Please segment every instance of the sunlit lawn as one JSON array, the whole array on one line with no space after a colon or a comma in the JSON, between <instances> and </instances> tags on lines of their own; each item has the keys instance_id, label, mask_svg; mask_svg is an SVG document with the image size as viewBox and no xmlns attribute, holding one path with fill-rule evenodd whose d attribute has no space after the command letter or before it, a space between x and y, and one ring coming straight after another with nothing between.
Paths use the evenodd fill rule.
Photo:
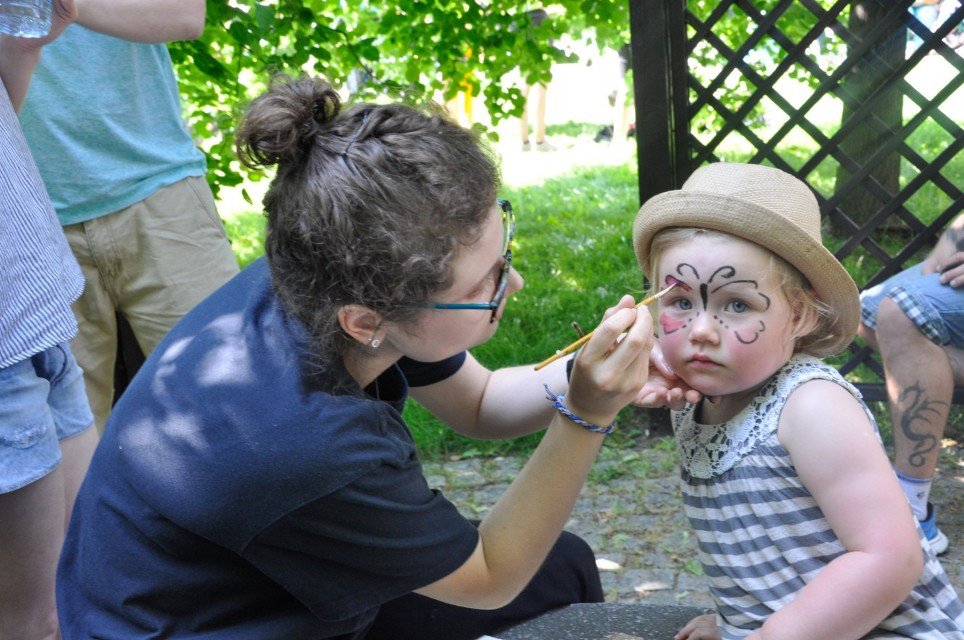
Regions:
<instances>
[{"instance_id":1,"label":"sunlit lawn","mask_svg":"<svg viewBox=\"0 0 964 640\"><path fill-rule=\"evenodd\" d=\"M577 320L583 327L593 328L604 310L626 292L638 295L642 288L642 276L636 265L631 245L631 223L638 206L636 169L627 149L615 155L608 145L597 145L590 140L553 135L561 150L551 153L506 152L502 162L507 184L500 195L511 200L518 216L513 262L525 279L525 288L511 299L496 337L474 350L474 356L491 368L540 360L576 337L570 323ZM531 447L531 439L516 443L498 442L481 443L461 438L413 403L405 414L423 454L458 453L462 455L503 451L513 447ZM228 232L240 261L245 265L262 254L264 217L252 209L225 215ZM576 158L593 158L593 165L580 167Z\"/></svg>"},{"instance_id":2,"label":"sunlit lawn","mask_svg":"<svg viewBox=\"0 0 964 640\"><path fill-rule=\"evenodd\" d=\"M638 204L634 140L619 149L591 139L602 123L571 122L549 127L549 139L559 150L550 153L522 152L508 124L500 128L501 140L494 145L501 159L505 186L501 195L511 200L518 216L514 263L527 282L524 289L511 299L497 335L472 353L490 368L539 361L576 337L570 323L576 320L583 328L593 328L604 310L626 292L638 297L643 285L631 246L631 226ZM405 415L423 455L478 455L530 449L536 440L532 437L513 442L478 442L459 437L412 402ZM236 193L226 193L220 207L236 252L244 265L262 254L264 219L257 207L248 204ZM952 205L946 193L930 183L905 205L926 224ZM948 145L947 133L930 119L907 141L923 158L931 159ZM807 136L790 137L780 148L780 154L796 167L815 152L815 143ZM845 262L858 284L867 282L881 265L859 253ZM807 179L819 193L831 194L835 178L833 162L822 163ZM723 160L745 161L754 151L736 139L724 149ZM964 184L964 158L959 153L942 173L954 184ZM907 236L897 233L876 238L890 255L898 253ZM246 185L252 200L258 203L266 183ZM917 171L903 162L902 185L913 178ZM832 250L840 246L847 238L830 235L825 240ZM886 411L880 405L874 409L887 430ZM860 369L854 375L867 376Z\"/></svg>"}]
</instances>

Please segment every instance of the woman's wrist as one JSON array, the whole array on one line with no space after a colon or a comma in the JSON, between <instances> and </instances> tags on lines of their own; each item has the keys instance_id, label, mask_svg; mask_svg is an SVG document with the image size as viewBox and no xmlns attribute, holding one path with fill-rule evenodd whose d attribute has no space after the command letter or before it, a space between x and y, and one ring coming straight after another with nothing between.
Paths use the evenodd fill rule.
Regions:
<instances>
[{"instance_id":1,"label":"woman's wrist","mask_svg":"<svg viewBox=\"0 0 964 640\"><path fill-rule=\"evenodd\" d=\"M610 420L602 421L602 425L593 421L582 417L572 410L565 402L566 398L565 394L555 394L549 389L548 385L544 385L546 396L553 408L570 421L589 431L599 433L605 436L611 434L615 429L615 420Z\"/></svg>"}]
</instances>

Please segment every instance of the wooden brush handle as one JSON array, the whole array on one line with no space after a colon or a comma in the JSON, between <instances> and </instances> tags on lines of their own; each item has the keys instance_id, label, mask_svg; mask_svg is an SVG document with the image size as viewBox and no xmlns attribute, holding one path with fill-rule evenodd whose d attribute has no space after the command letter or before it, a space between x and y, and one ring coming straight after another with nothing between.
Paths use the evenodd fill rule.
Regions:
<instances>
[{"instance_id":1,"label":"wooden brush handle","mask_svg":"<svg viewBox=\"0 0 964 640\"><path fill-rule=\"evenodd\" d=\"M549 364L575 351L588 342L596 330L592 330L576 341L534 366L535 371L540 370ZM649 304L656 300L679 284L675 282L664 289L655 294L644 299L635 305L634 308L639 308Z\"/></svg>"}]
</instances>

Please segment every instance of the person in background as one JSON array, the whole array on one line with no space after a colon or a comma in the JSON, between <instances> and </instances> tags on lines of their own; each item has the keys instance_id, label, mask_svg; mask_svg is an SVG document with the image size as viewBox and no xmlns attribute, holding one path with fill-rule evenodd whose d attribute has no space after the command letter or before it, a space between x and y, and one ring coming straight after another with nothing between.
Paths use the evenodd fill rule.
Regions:
<instances>
[{"instance_id":1,"label":"person in background","mask_svg":"<svg viewBox=\"0 0 964 640\"><path fill-rule=\"evenodd\" d=\"M925 260L895 275L861 294L862 316L859 334L883 359L895 447L894 467L901 485L934 551L939 554L946 552L949 545L948 537L938 528L935 510L929 500L930 490L936 473L941 444L950 409L954 386L964 384L964 214L960 214L949 226Z\"/></svg>"},{"instance_id":2,"label":"person in background","mask_svg":"<svg viewBox=\"0 0 964 640\"><path fill-rule=\"evenodd\" d=\"M98 440L84 390L82 374L67 342L77 332L70 304L82 293L83 277L71 254L19 126L15 112L23 103L33 70L45 46L58 37L77 14L73 0L53 0L51 32L44 38L22 39L0 34L0 533L0 638L56 639L57 635L54 577L66 525L79 486Z\"/></svg>"},{"instance_id":3,"label":"person in background","mask_svg":"<svg viewBox=\"0 0 964 640\"><path fill-rule=\"evenodd\" d=\"M204 0L80 0L78 21L44 52L20 120L71 247L87 280L83 296L73 305L80 331L72 346L82 368L97 427L101 431L114 399L114 371L118 347L117 313L126 318L142 351L147 354L187 311L238 272L237 264L204 177L206 161L184 125L173 66L164 42L198 37L204 29L205 7Z\"/></svg>"},{"instance_id":4,"label":"person in background","mask_svg":"<svg viewBox=\"0 0 964 640\"><path fill-rule=\"evenodd\" d=\"M530 116L532 121L535 144L534 148L538 151L556 151L555 147L546 140L546 113L548 85L541 83L530 85L524 82L523 91L525 102L523 112L520 118L520 133L523 151L530 151L533 147L530 140ZM549 16L547 11L541 8L528 11L529 23L527 27L527 33L542 24Z\"/></svg>"},{"instance_id":5,"label":"person in background","mask_svg":"<svg viewBox=\"0 0 964 640\"><path fill-rule=\"evenodd\" d=\"M608 61L610 52L614 59L614 67L617 72L612 75L613 89L607 96L612 108L612 122L598 130L594 138L594 142L607 142L615 146L622 146L626 143L627 139L635 134L635 126L633 122L633 109L628 99L630 79L626 77L632 69L632 53L630 43L625 43L618 51L608 50L603 59Z\"/></svg>"},{"instance_id":6,"label":"person in background","mask_svg":"<svg viewBox=\"0 0 964 640\"><path fill-rule=\"evenodd\" d=\"M613 99L613 124L612 143L616 146L624 145L634 131L633 122L634 115L632 106L628 99L629 85L627 76L632 69L632 52L630 42L620 46L618 53L619 65L619 79Z\"/></svg>"},{"instance_id":7,"label":"person in background","mask_svg":"<svg viewBox=\"0 0 964 640\"><path fill-rule=\"evenodd\" d=\"M941 6L941 0L915 0L908 11L928 30L933 31L938 26ZM923 41L913 30L908 29L908 54L911 53L921 45Z\"/></svg>"},{"instance_id":8,"label":"person in background","mask_svg":"<svg viewBox=\"0 0 964 640\"><path fill-rule=\"evenodd\" d=\"M560 532L617 411L655 387L672 396L672 384L648 367L653 322L626 296L615 305L573 361L560 360L536 372L529 366L489 371L466 351L492 337L506 311L506 302L524 283L511 264L516 218L511 204L499 200L496 163L474 134L438 114L392 104L357 104L343 111L337 93L323 79L279 79L249 107L237 135L240 157L250 167L277 167L264 203L267 216L266 254L187 314L152 353L113 411L78 498L57 576L63 638L203 637L212 639L368 638L469 640L566 604L603 599L593 554L582 540ZM408 394L449 425L472 438L508 438L547 429L542 441L516 480L476 528L427 483L402 413Z\"/></svg>"},{"instance_id":9,"label":"person in background","mask_svg":"<svg viewBox=\"0 0 964 640\"><path fill-rule=\"evenodd\" d=\"M779 169L759 165L718 163L699 167L680 189L656 195L641 206L633 228L634 247L643 270L657 286L677 285L658 301L659 345L669 367L704 398L672 414L681 462L683 505L697 537L700 557L718 611L695 618L676 635L677 640L812 638L851 640L867 637L910 638L917 640L964 640L964 606L912 515L888 460L871 415L856 389L819 358L837 353L853 341L860 315L859 291L846 270L822 244L819 206L808 185Z\"/></svg>"}]
</instances>

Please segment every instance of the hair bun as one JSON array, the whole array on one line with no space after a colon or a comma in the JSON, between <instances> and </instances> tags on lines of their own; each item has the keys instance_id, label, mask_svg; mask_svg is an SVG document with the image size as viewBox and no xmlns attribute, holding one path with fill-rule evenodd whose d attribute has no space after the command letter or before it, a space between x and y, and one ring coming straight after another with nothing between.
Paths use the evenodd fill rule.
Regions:
<instances>
[{"instance_id":1,"label":"hair bun","mask_svg":"<svg viewBox=\"0 0 964 640\"><path fill-rule=\"evenodd\" d=\"M294 79L287 76L277 76L272 81L268 91L254 100L247 109L236 135L236 149L241 162L249 167L272 166L285 160L300 157L324 126L338 116L341 108L340 98L329 83L319 78L305 77Z\"/></svg>"},{"instance_id":2,"label":"hair bun","mask_svg":"<svg viewBox=\"0 0 964 640\"><path fill-rule=\"evenodd\" d=\"M318 124L324 124L335 118L339 114L341 105L339 97L329 84L327 90L321 94L315 97L314 101L311 107L311 115L313 120Z\"/></svg>"}]
</instances>

